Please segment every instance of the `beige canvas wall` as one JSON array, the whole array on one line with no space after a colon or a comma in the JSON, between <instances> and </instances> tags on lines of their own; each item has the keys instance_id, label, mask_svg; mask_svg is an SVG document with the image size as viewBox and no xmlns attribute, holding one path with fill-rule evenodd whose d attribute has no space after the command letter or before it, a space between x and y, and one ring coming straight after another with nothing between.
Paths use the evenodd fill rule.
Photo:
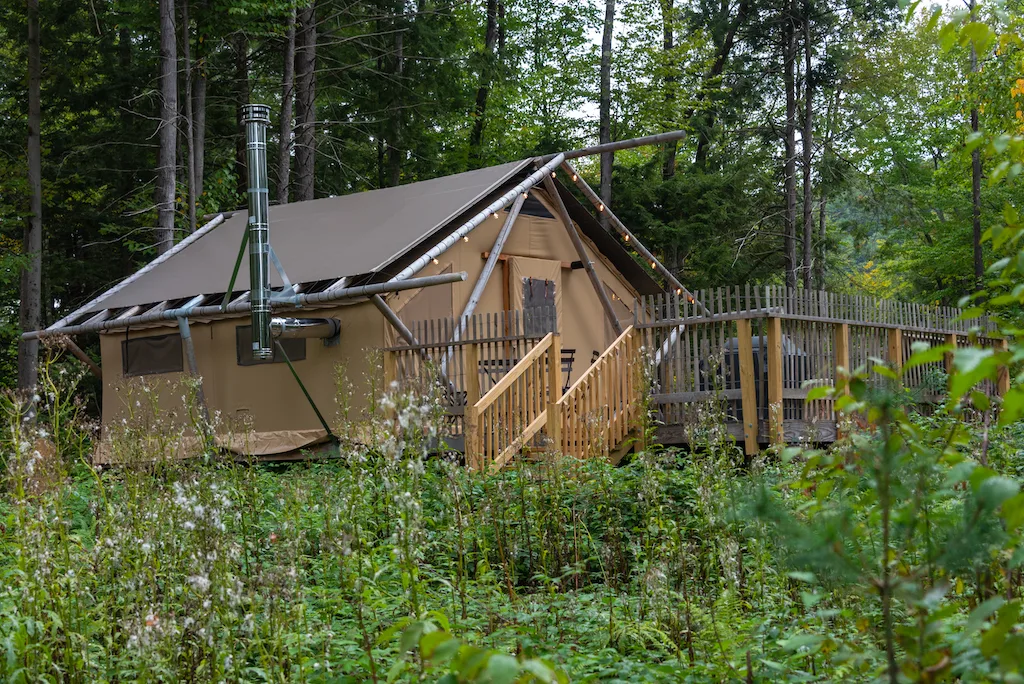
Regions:
<instances>
[{"instance_id":1,"label":"beige canvas wall","mask_svg":"<svg viewBox=\"0 0 1024 684\"><path fill-rule=\"evenodd\" d=\"M318 440L326 434L285 363L242 366L237 364L235 327L249 324L246 317L218 321L193 321L191 327L198 365L211 414L219 414L219 434L235 434L231 447L251 453L268 454L291 450ZM369 392L370 356L383 345L384 319L372 304L366 302L355 305L315 310L309 316L338 318L341 322L341 343L330 348L318 339L306 340L306 359L293 362L295 368L326 419L334 429L340 421L336 368L343 367L353 387L350 400L353 411L360 412L365 409ZM101 354L104 371L103 422L106 427L144 409L145 398L138 387L143 383L157 391L161 411L167 419L187 424L182 408L184 389L180 384L187 375L187 363L182 373L157 374L128 379L122 374L121 343L125 336L123 332L101 335ZM177 327L156 327L127 333L133 338L177 332ZM253 430L242 437L241 425L253 425Z\"/></svg>"}]
</instances>

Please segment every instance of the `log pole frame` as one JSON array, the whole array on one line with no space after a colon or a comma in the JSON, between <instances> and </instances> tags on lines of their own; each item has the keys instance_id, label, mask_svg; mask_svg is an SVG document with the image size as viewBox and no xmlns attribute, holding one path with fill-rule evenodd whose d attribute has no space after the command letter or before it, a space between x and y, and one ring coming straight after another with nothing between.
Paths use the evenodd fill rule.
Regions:
<instances>
[{"instance_id":1,"label":"log pole frame","mask_svg":"<svg viewBox=\"0 0 1024 684\"><path fill-rule=\"evenodd\" d=\"M558 215L572 242L596 293L611 324L616 336L621 335L623 329L618 320L610 299L599 277L580 237L557 190L551 175L545 175L543 182Z\"/></svg>"},{"instance_id":2,"label":"log pole frame","mask_svg":"<svg viewBox=\"0 0 1024 684\"><path fill-rule=\"evenodd\" d=\"M749 318L736 321L739 361L739 376L741 392L741 408L743 416L744 449L747 456L754 455L759 451L757 404L751 325Z\"/></svg>"}]
</instances>

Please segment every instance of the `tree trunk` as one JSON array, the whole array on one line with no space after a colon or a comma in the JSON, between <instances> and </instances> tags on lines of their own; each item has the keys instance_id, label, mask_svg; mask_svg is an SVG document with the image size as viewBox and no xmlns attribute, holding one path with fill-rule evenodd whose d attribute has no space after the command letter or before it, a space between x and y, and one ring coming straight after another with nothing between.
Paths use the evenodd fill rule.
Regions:
<instances>
[{"instance_id":1,"label":"tree trunk","mask_svg":"<svg viewBox=\"0 0 1024 684\"><path fill-rule=\"evenodd\" d=\"M813 108L814 86L812 75L812 49L810 25L811 19L811 9L809 0L804 0L804 21L803 30L805 63L804 86L804 117L802 137L803 205L803 284L806 289L810 289L812 285L813 245L814 230L812 172L813 138L813 124L814 112Z\"/></svg>"},{"instance_id":2,"label":"tree trunk","mask_svg":"<svg viewBox=\"0 0 1024 684\"><path fill-rule=\"evenodd\" d=\"M156 234L156 246L159 253L164 253L174 245L174 234L177 130L178 105L177 100L177 52L174 7L174 0L159 0L160 26L160 65L161 103L157 179L155 193L155 202L158 214Z\"/></svg>"},{"instance_id":3,"label":"tree trunk","mask_svg":"<svg viewBox=\"0 0 1024 684\"><path fill-rule=\"evenodd\" d=\"M190 233L195 232L197 220L196 213L197 207L196 168L194 126L193 80L191 54L191 33L188 0L182 0L183 65L185 90L184 101L184 114L186 131L188 220Z\"/></svg>"},{"instance_id":4,"label":"tree trunk","mask_svg":"<svg viewBox=\"0 0 1024 684\"><path fill-rule=\"evenodd\" d=\"M972 196L973 260L976 289L981 289L983 283L984 271L983 255L981 240L981 182L982 168L979 145L975 147L971 154L972 168ZM970 112L970 121L972 132L977 133L979 129L979 112L977 106L973 105ZM979 69L978 55L972 41L970 55L970 63L971 73L977 73ZM969 7L973 21L976 4L975 0L970 0Z\"/></svg>"},{"instance_id":5,"label":"tree trunk","mask_svg":"<svg viewBox=\"0 0 1024 684\"><path fill-rule=\"evenodd\" d=\"M235 153L236 191L244 204L247 193L248 185L246 164L247 158L245 128L243 108L249 101L248 48L248 40L244 33L240 32L235 35L234 44L235 70L234 80L236 125L235 138Z\"/></svg>"},{"instance_id":6,"label":"tree trunk","mask_svg":"<svg viewBox=\"0 0 1024 684\"><path fill-rule=\"evenodd\" d=\"M729 28L720 46L714 62L708 73L704 78L704 83L709 83L721 76L735 42L736 33L746 20L750 9L750 0L741 0L734 20L729 24ZM706 169L711 139L711 130L714 126L716 117L714 112L710 109L700 115L697 121L697 142L694 161L695 165L702 170ZM722 0L721 13L724 18L729 10L729 4L727 0ZM697 95L698 101L703 101L706 97L706 91L702 89ZM686 119L693 119L693 110L691 109Z\"/></svg>"},{"instance_id":7,"label":"tree trunk","mask_svg":"<svg viewBox=\"0 0 1024 684\"><path fill-rule=\"evenodd\" d=\"M821 290L825 290L825 269L826 233L827 204L828 198L826 193L822 190L819 198L818 219L818 255L815 264L815 280L817 289Z\"/></svg>"},{"instance_id":8,"label":"tree trunk","mask_svg":"<svg viewBox=\"0 0 1024 684\"><path fill-rule=\"evenodd\" d=\"M604 144L611 142L611 69L615 8L615 0L606 0L601 48L600 65L599 124L599 143ZM614 159L614 152L605 152L600 155L600 192L601 200L606 207L610 207L612 198L612 175ZM607 213L598 213L603 226L607 227Z\"/></svg>"},{"instance_id":9,"label":"tree trunk","mask_svg":"<svg viewBox=\"0 0 1024 684\"><path fill-rule=\"evenodd\" d=\"M674 25L675 21L674 0L662 0L661 4L663 27L663 48L666 58L666 74L664 80L664 99L666 113L671 113L676 97L675 89L677 79L675 73L675 64L671 56L674 49ZM664 180L671 179L675 175L678 144L676 140L666 143L663 162L662 175Z\"/></svg>"},{"instance_id":10,"label":"tree trunk","mask_svg":"<svg viewBox=\"0 0 1024 684\"><path fill-rule=\"evenodd\" d=\"M298 10L297 17L295 65L295 110L296 114L295 131L295 178L294 197L296 201L312 200L315 195L316 115L315 101L316 81L316 50L317 36L315 2L311 2L308 6Z\"/></svg>"},{"instance_id":11,"label":"tree trunk","mask_svg":"<svg viewBox=\"0 0 1024 684\"><path fill-rule=\"evenodd\" d=\"M193 92L193 145L195 157L196 195L198 201L202 201L204 190L205 156L207 81L208 77L206 72L207 64L205 56L206 35L202 28L202 12L197 19L197 30L198 38L195 58L196 62L194 71ZM202 10L208 7L208 0L203 0L200 6Z\"/></svg>"},{"instance_id":12,"label":"tree trunk","mask_svg":"<svg viewBox=\"0 0 1024 684\"><path fill-rule=\"evenodd\" d=\"M291 153L292 118L294 91L296 36L296 9L292 6L288 18L283 69L278 154L276 200L278 204L287 204L289 196Z\"/></svg>"},{"instance_id":13,"label":"tree trunk","mask_svg":"<svg viewBox=\"0 0 1024 684\"><path fill-rule=\"evenodd\" d=\"M402 119L401 94L403 86L404 62L404 42L403 25L397 20L393 25L394 29L393 84L392 111L389 116L389 126L387 162L388 170L388 185L393 187L400 184L402 155L401 142Z\"/></svg>"},{"instance_id":14,"label":"tree trunk","mask_svg":"<svg viewBox=\"0 0 1024 684\"><path fill-rule=\"evenodd\" d=\"M483 52L480 56L480 75L474 108L474 121L470 136L469 147L470 162L472 166L480 166L482 159L481 150L483 133L485 125L486 106L493 75L494 52L498 36L498 26L497 17L498 5L497 0L487 0L486 7L486 20L485 39Z\"/></svg>"},{"instance_id":15,"label":"tree trunk","mask_svg":"<svg viewBox=\"0 0 1024 684\"><path fill-rule=\"evenodd\" d=\"M784 63L784 83L786 103L784 178L784 226L785 280L787 286L795 288L797 283L796 271L797 265L795 244L796 212L796 187L795 170L796 142L795 138L796 122L795 66L796 58L796 38L793 20L795 15L793 11L795 0L787 0L784 5L783 19Z\"/></svg>"},{"instance_id":16,"label":"tree trunk","mask_svg":"<svg viewBox=\"0 0 1024 684\"><path fill-rule=\"evenodd\" d=\"M30 261L21 273L19 315L19 323L22 331L32 331L41 328L42 212L41 162L41 92L40 29L38 0L28 0L27 9L28 51L28 123L27 158L30 199L30 213L24 235L24 252ZM38 378L38 340L19 340L18 355L18 388L26 390L36 386Z\"/></svg>"}]
</instances>

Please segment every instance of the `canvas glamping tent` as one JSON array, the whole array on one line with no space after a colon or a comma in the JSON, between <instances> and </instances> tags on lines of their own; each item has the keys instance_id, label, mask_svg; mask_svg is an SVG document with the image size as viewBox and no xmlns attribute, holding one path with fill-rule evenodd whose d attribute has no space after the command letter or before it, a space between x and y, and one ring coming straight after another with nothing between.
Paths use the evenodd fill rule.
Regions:
<instances>
[{"instance_id":1,"label":"canvas glamping tent","mask_svg":"<svg viewBox=\"0 0 1024 684\"><path fill-rule=\"evenodd\" d=\"M567 160L605 149L600 147L543 158L519 161L407 185L268 208L274 243L268 256L277 269L268 269L275 315L316 315L316 319L274 318L275 345L262 359L249 317L255 290L228 287L232 263L242 282L254 281L242 254L253 227L245 212L219 214L199 230L130 277L42 331L26 333L29 337L99 333L103 372L102 423L105 429L131 413L127 387L143 376L166 413L182 416L182 390L173 385L189 374L201 378L199 403L224 425L232 425L231 436L216 435L223 447L264 457L293 453L330 435L337 393L335 368L342 367L353 384L351 416L365 410L369 379L381 373L367 361L370 351L391 345L419 343L412 331L432 329L421 321L516 311L501 318L526 321L531 313L548 312L545 323L580 360L565 369L573 379L632 321L634 299L663 290L650 271L659 272L669 288L683 291L681 286L597 199ZM554 175L560 166L609 217L619 237L606 230ZM612 144L620 148L681 137L678 133ZM630 245L648 263L642 265L623 245ZM260 217L251 192L249 215ZM453 337L482 333L478 331L452 330ZM250 183L258 188L260 176L251 168ZM508 364L480 371L500 373ZM263 125L263 115L248 119Z\"/></svg>"}]
</instances>

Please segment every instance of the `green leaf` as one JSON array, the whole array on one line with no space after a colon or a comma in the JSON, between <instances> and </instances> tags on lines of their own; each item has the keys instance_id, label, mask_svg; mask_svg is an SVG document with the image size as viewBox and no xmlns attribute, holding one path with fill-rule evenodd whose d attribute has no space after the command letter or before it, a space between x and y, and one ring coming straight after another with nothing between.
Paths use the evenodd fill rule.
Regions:
<instances>
[{"instance_id":1,"label":"green leaf","mask_svg":"<svg viewBox=\"0 0 1024 684\"><path fill-rule=\"evenodd\" d=\"M953 351L952 345L944 345L930 346L925 342L915 342L912 346L913 353L909 359L905 362L902 369L904 373L908 370L924 364L936 362L944 360L946 354Z\"/></svg>"},{"instance_id":2,"label":"green leaf","mask_svg":"<svg viewBox=\"0 0 1024 684\"><path fill-rule=\"evenodd\" d=\"M816 576L812 572L792 571L786 574L788 577L797 581L809 584L816 584L817 582Z\"/></svg>"},{"instance_id":3,"label":"green leaf","mask_svg":"<svg viewBox=\"0 0 1024 684\"><path fill-rule=\"evenodd\" d=\"M1007 527L1010 531L1014 530L1024 522L1024 493L1019 493L1003 502L1001 509L1001 515L1005 520Z\"/></svg>"},{"instance_id":4,"label":"green leaf","mask_svg":"<svg viewBox=\"0 0 1024 684\"><path fill-rule=\"evenodd\" d=\"M504 654L496 654L490 656L484 671L485 680L493 684L512 684L518 678L520 671L520 667L518 662L514 657Z\"/></svg>"},{"instance_id":5,"label":"green leaf","mask_svg":"<svg viewBox=\"0 0 1024 684\"><path fill-rule=\"evenodd\" d=\"M985 480L977 489L976 496L981 505L989 510L994 510L1006 501L1020 492L1020 486L1015 480L1002 476L993 476Z\"/></svg>"},{"instance_id":6,"label":"green leaf","mask_svg":"<svg viewBox=\"0 0 1024 684\"><path fill-rule=\"evenodd\" d=\"M1001 597L997 596L989 599L977 606L970 614L964 626L964 633L970 634L980 629L985 621L1000 608L1005 604L1005 600Z\"/></svg>"}]
</instances>

